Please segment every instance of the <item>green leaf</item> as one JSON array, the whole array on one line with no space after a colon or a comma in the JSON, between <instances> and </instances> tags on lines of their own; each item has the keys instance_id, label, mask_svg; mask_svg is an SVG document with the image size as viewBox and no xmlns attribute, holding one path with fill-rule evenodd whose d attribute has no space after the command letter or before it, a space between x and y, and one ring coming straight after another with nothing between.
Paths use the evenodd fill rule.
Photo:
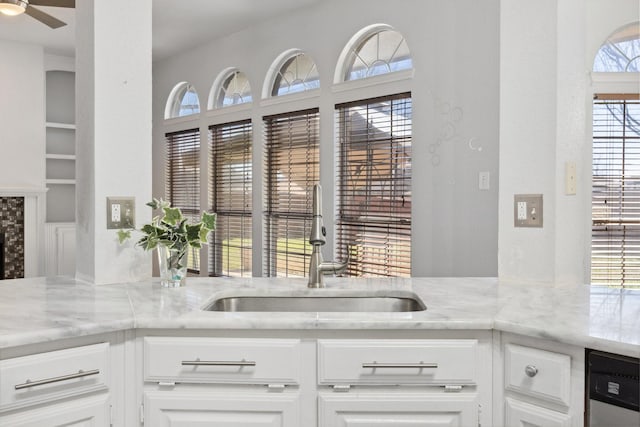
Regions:
<instances>
[{"instance_id":1,"label":"green leaf","mask_svg":"<svg viewBox=\"0 0 640 427\"><path fill-rule=\"evenodd\" d=\"M117 232L119 243L122 244L131 237L131 231L129 230L124 230L122 229Z\"/></svg>"},{"instance_id":2,"label":"green leaf","mask_svg":"<svg viewBox=\"0 0 640 427\"><path fill-rule=\"evenodd\" d=\"M199 243L200 237L200 231L202 227L199 224L197 225L186 224L186 232L187 240L191 246L192 244L193 246L193 242L198 241Z\"/></svg>"},{"instance_id":3,"label":"green leaf","mask_svg":"<svg viewBox=\"0 0 640 427\"><path fill-rule=\"evenodd\" d=\"M158 199L154 198L153 199L151 202L146 203L146 206L148 206L155 210L156 208L157 210L160 206L160 202Z\"/></svg>"},{"instance_id":4,"label":"green leaf","mask_svg":"<svg viewBox=\"0 0 640 427\"><path fill-rule=\"evenodd\" d=\"M175 225L184 219L181 212L179 208L173 208L166 206L168 207L163 207L164 212L164 216L163 221L171 225Z\"/></svg>"},{"instance_id":5,"label":"green leaf","mask_svg":"<svg viewBox=\"0 0 640 427\"><path fill-rule=\"evenodd\" d=\"M199 234L199 238L200 242L204 243L208 242L208 237L209 233L213 230L211 230L205 227L202 227Z\"/></svg>"},{"instance_id":6,"label":"green leaf","mask_svg":"<svg viewBox=\"0 0 640 427\"><path fill-rule=\"evenodd\" d=\"M208 229L209 230L215 230L216 224L216 214L214 213L202 212L201 221L204 227Z\"/></svg>"}]
</instances>

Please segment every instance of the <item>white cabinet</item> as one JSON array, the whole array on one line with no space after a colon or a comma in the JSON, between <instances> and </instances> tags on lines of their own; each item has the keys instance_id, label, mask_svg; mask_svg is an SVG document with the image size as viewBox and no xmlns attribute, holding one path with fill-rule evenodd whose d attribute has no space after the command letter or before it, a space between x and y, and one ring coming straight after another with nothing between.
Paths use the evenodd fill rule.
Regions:
<instances>
[{"instance_id":1,"label":"white cabinet","mask_svg":"<svg viewBox=\"0 0 640 427\"><path fill-rule=\"evenodd\" d=\"M569 415L556 411L510 398L506 398L505 407L505 425L516 427L569 427L571 419Z\"/></svg>"},{"instance_id":2,"label":"white cabinet","mask_svg":"<svg viewBox=\"0 0 640 427\"><path fill-rule=\"evenodd\" d=\"M382 338L375 339L329 338L309 336L302 332L295 338L151 337L140 337L143 354L143 403L144 425L155 427L209 425L325 427L420 425L465 426L491 425L491 372L480 374L481 366L490 364L490 344L485 336L481 345L479 339L404 339ZM479 411L482 404L486 407L483 415Z\"/></svg>"},{"instance_id":3,"label":"white cabinet","mask_svg":"<svg viewBox=\"0 0 640 427\"><path fill-rule=\"evenodd\" d=\"M399 340L393 339L363 340L336 340L318 340L318 383L320 387L318 410L320 427L345 426L392 426L401 425L466 426L479 425L478 386L478 342L474 339L424 339Z\"/></svg>"},{"instance_id":4,"label":"white cabinet","mask_svg":"<svg viewBox=\"0 0 640 427\"><path fill-rule=\"evenodd\" d=\"M153 427L218 425L225 426L297 427L301 426L299 388L301 373L300 339L264 339L169 337L144 337L143 341L144 361L144 425Z\"/></svg>"},{"instance_id":5,"label":"white cabinet","mask_svg":"<svg viewBox=\"0 0 640 427\"><path fill-rule=\"evenodd\" d=\"M104 394L87 398L79 398L72 401L58 404L54 404L5 416L0 415L0 425L4 426L19 427L67 427L71 426L76 427L108 427L112 425L110 421L110 409L109 396Z\"/></svg>"},{"instance_id":6,"label":"white cabinet","mask_svg":"<svg viewBox=\"0 0 640 427\"><path fill-rule=\"evenodd\" d=\"M0 361L0 425L15 426L64 426L108 426L110 422L110 361L109 342L89 345L11 358Z\"/></svg>"},{"instance_id":7,"label":"white cabinet","mask_svg":"<svg viewBox=\"0 0 640 427\"><path fill-rule=\"evenodd\" d=\"M300 421L298 396L294 394L278 394L258 393L250 391L239 393L227 393L208 390L196 391L168 391L146 392L144 402L145 413L144 418L144 425L158 427L242 426L247 427L300 427Z\"/></svg>"},{"instance_id":8,"label":"white cabinet","mask_svg":"<svg viewBox=\"0 0 640 427\"><path fill-rule=\"evenodd\" d=\"M460 394L407 392L401 393L388 390L353 394L345 393L321 393L319 400L319 427L333 427L337 426L352 427L374 426L379 427L395 427L401 425L414 426L453 427L478 426L478 410L477 395L473 393Z\"/></svg>"},{"instance_id":9,"label":"white cabinet","mask_svg":"<svg viewBox=\"0 0 640 427\"><path fill-rule=\"evenodd\" d=\"M577 427L583 425L584 391L584 349L541 340L505 334L501 348L502 364L498 373L502 375L502 386L503 390L502 409L497 403L494 407L502 412L504 426L549 427Z\"/></svg>"}]
</instances>

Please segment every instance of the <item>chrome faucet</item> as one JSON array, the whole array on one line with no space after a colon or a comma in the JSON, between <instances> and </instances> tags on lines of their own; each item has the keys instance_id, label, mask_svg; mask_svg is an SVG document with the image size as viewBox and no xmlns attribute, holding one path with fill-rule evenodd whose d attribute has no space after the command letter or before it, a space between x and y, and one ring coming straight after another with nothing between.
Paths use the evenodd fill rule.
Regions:
<instances>
[{"instance_id":1,"label":"chrome faucet","mask_svg":"<svg viewBox=\"0 0 640 427\"><path fill-rule=\"evenodd\" d=\"M313 247L309 269L309 276L308 287L313 288L324 288L323 278L325 274L338 274L345 271L349 262L349 258L343 263L328 261L323 261L321 248L326 242L326 230L323 224L321 199L322 195L322 190L320 184L315 184L313 188L313 215L312 224L309 242Z\"/></svg>"}]
</instances>

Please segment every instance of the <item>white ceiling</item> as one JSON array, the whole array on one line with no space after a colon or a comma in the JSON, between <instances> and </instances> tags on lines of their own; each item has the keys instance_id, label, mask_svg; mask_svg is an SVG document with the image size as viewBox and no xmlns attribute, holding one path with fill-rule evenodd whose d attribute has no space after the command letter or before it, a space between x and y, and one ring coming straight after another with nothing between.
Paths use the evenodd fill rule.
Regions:
<instances>
[{"instance_id":1,"label":"white ceiling","mask_svg":"<svg viewBox=\"0 0 640 427\"><path fill-rule=\"evenodd\" d=\"M310 5L322 0L153 0L153 61L168 57L186 48L197 46L227 34L233 33L292 10ZM67 23L66 26L53 30L24 14L14 17L0 16L0 40L10 40L43 45L47 53L69 56L74 56L75 34L75 13L73 9L46 7L37 7L43 11Z\"/></svg>"}]
</instances>

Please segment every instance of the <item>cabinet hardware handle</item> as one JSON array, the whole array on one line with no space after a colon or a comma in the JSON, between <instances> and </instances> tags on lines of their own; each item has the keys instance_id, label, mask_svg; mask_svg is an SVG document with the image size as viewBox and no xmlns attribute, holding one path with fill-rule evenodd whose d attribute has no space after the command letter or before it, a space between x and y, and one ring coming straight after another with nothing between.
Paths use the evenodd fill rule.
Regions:
<instances>
[{"instance_id":1,"label":"cabinet hardware handle","mask_svg":"<svg viewBox=\"0 0 640 427\"><path fill-rule=\"evenodd\" d=\"M85 377L93 375L96 375L100 373L99 368L94 370L86 371L80 370L76 373L50 378L34 381L27 379L25 383L21 384L15 385L15 390L18 390L32 387L42 385L63 381Z\"/></svg>"},{"instance_id":2,"label":"cabinet hardware handle","mask_svg":"<svg viewBox=\"0 0 640 427\"><path fill-rule=\"evenodd\" d=\"M527 365L525 368L525 372L527 376L532 378L533 377L537 375L538 371L537 367L533 365Z\"/></svg>"},{"instance_id":3,"label":"cabinet hardware handle","mask_svg":"<svg viewBox=\"0 0 640 427\"><path fill-rule=\"evenodd\" d=\"M434 369L439 367L437 363L422 363L424 362L416 363L382 363L374 362L372 363L363 363L361 368L430 368Z\"/></svg>"},{"instance_id":4,"label":"cabinet hardware handle","mask_svg":"<svg viewBox=\"0 0 640 427\"><path fill-rule=\"evenodd\" d=\"M194 360L196 361L183 361L180 363L184 366L257 366L255 361L206 361Z\"/></svg>"}]
</instances>

